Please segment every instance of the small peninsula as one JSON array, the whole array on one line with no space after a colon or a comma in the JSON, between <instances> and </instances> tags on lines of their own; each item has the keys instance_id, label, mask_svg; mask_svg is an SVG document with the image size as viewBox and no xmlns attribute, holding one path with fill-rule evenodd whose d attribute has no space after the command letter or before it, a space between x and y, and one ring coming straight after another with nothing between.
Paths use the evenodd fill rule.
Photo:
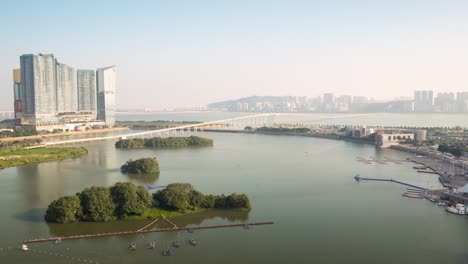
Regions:
<instances>
[{"instance_id":1,"label":"small peninsula","mask_svg":"<svg viewBox=\"0 0 468 264\"><path fill-rule=\"evenodd\" d=\"M22 148L16 149L0 149L0 169L34 163L46 162L48 161L61 160L71 158L75 158L79 157L88 153L87 148L63 147L53 147L47 148L23 149Z\"/></svg>"},{"instance_id":2,"label":"small peninsula","mask_svg":"<svg viewBox=\"0 0 468 264\"><path fill-rule=\"evenodd\" d=\"M158 191L151 196L149 192L142 186L138 186L132 183L122 183L120 182L110 187L90 187L75 195L62 197L52 202L48 207L45 214L45 220L48 222L61 223L69 223L81 221L98 222L105 222L115 220L139 220L156 219L162 217L171 217L211 209L236 209L251 210L250 201L246 194L216 195L206 195L194 189L191 184L183 183L178 183L170 184L164 189Z\"/></svg>"},{"instance_id":3,"label":"small peninsula","mask_svg":"<svg viewBox=\"0 0 468 264\"><path fill-rule=\"evenodd\" d=\"M158 160L155 158L140 158L142 159L132 160L128 160L125 164L121 166L121 172L123 173L138 174L155 174L159 175L160 172Z\"/></svg>"},{"instance_id":4,"label":"small peninsula","mask_svg":"<svg viewBox=\"0 0 468 264\"><path fill-rule=\"evenodd\" d=\"M132 139L122 139L116 142L115 145L116 148L124 149L141 148L179 148L183 147L212 146L214 144L212 139L205 138L194 136L187 137L170 137L164 138L160 137L156 137L148 139L142 139L138 138Z\"/></svg>"}]
</instances>

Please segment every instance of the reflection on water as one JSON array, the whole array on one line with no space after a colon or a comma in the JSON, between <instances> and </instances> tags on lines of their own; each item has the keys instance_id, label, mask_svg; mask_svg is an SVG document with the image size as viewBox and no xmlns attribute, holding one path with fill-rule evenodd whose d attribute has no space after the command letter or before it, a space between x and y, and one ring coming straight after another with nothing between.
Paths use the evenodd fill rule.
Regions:
<instances>
[{"instance_id":1,"label":"reflection on water","mask_svg":"<svg viewBox=\"0 0 468 264\"><path fill-rule=\"evenodd\" d=\"M143 185L153 185L159 178L159 174L122 174L125 175L130 179L134 180L137 183Z\"/></svg>"},{"instance_id":2,"label":"reflection on water","mask_svg":"<svg viewBox=\"0 0 468 264\"><path fill-rule=\"evenodd\" d=\"M51 236L66 236L86 234L104 233L109 232L126 231L137 230L153 221L151 220L146 221L123 221L101 222L97 223L89 222L82 222L66 224L47 223ZM202 212L184 215L179 217L171 218L171 221L175 223L178 227L184 227L188 226L199 225L207 220L219 220L231 222L247 222L248 218L249 212L245 210L208 210ZM173 226L162 220L156 223L152 228L169 228Z\"/></svg>"},{"instance_id":3,"label":"reflection on water","mask_svg":"<svg viewBox=\"0 0 468 264\"><path fill-rule=\"evenodd\" d=\"M43 222L44 220L44 216L46 209L47 208L34 208L27 211L15 214L15 217L16 219L28 222Z\"/></svg>"}]
</instances>

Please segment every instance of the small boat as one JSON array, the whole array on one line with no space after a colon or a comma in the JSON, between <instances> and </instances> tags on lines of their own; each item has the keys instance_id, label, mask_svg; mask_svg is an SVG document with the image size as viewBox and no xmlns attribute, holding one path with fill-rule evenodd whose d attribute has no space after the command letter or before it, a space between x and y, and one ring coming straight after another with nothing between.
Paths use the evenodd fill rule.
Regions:
<instances>
[{"instance_id":1,"label":"small boat","mask_svg":"<svg viewBox=\"0 0 468 264\"><path fill-rule=\"evenodd\" d=\"M137 249L136 247L136 243L132 243L129 245L129 249L133 251Z\"/></svg>"},{"instance_id":2,"label":"small boat","mask_svg":"<svg viewBox=\"0 0 468 264\"><path fill-rule=\"evenodd\" d=\"M438 202L438 205L441 206L445 206L448 205L444 202Z\"/></svg>"},{"instance_id":3,"label":"small boat","mask_svg":"<svg viewBox=\"0 0 468 264\"><path fill-rule=\"evenodd\" d=\"M56 239L54 243L56 244L60 244L62 241L61 237L60 239L59 237L57 240Z\"/></svg>"},{"instance_id":4,"label":"small boat","mask_svg":"<svg viewBox=\"0 0 468 264\"><path fill-rule=\"evenodd\" d=\"M450 206L446 208L446 211L457 214L459 213L459 210L452 206Z\"/></svg>"},{"instance_id":5,"label":"small boat","mask_svg":"<svg viewBox=\"0 0 468 264\"><path fill-rule=\"evenodd\" d=\"M146 248L150 249L154 249L156 244L156 242L149 242L148 245L148 247Z\"/></svg>"},{"instance_id":6,"label":"small boat","mask_svg":"<svg viewBox=\"0 0 468 264\"><path fill-rule=\"evenodd\" d=\"M247 224L245 224L244 227L244 229L250 229L250 226Z\"/></svg>"},{"instance_id":7,"label":"small boat","mask_svg":"<svg viewBox=\"0 0 468 264\"><path fill-rule=\"evenodd\" d=\"M26 244L22 244L20 248L20 250L24 251L28 251L29 249L27 245Z\"/></svg>"},{"instance_id":8,"label":"small boat","mask_svg":"<svg viewBox=\"0 0 468 264\"><path fill-rule=\"evenodd\" d=\"M164 255L162 256L171 256L172 254L171 250L168 248L169 249L164 249L162 254Z\"/></svg>"},{"instance_id":9,"label":"small boat","mask_svg":"<svg viewBox=\"0 0 468 264\"><path fill-rule=\"evenodd\" d=\"M175 241L174 240L173 245L175 248L178 248L182 245L178 242L180 241Z\"/></svg>"},{"instance_id":10,"label":"small boat","mask_svg":"<svg viewBox=\"0 0 468 264\"><path fill-rule=\"evenodd\" d=\"M189 233L193 233L194 232L193 228L189 228L188 231Z\"/></svg>"},{"instance_id":11,"label":"small boat","mask_svg":"<svg viewBox=\"0 0 468 264\"><path fill-rule=\"evenodd\" d=\"M189 242L192 246L196 246L197 245L197 241L194 239L190 239Z\"/></svg>"}]
</instances>

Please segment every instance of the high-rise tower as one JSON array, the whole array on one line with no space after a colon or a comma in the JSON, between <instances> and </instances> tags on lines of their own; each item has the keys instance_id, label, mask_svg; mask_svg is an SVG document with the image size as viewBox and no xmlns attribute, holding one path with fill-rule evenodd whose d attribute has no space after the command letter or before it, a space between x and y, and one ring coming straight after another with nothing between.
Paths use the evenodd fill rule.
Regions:
<instances>
[{"instance_id":1,"label":"high-rise tower","mask_svg":"<svg viewBox=\"0 0 468 264\"><path fill-rule=\"evenodd\" d=\"M115 96L116 74L116 68L117 67L113 66L97 69L97 119L104 121L106 125L111 126L115 125Z\"/></svg>"}]
</instances>

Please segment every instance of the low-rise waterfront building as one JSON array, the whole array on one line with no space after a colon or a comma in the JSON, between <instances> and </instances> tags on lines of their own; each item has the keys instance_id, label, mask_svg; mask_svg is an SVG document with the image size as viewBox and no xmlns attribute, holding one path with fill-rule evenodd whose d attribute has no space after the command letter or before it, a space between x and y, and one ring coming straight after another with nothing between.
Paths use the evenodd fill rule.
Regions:
<instances>
[{"instance_id":1,"label":"low-rise waterfront building","mask_svg":"<svg viewBox=\"0 0 468 264\"><path fill-rule=\"evenodd\" d=\"M383 130L376 133L376 146L382 148L387 148L393 145L397 145L409 139L409 140L413 140L414 138L414 133L397 132L391 131L385 131Z\"/></svg>"}]
</instances>

